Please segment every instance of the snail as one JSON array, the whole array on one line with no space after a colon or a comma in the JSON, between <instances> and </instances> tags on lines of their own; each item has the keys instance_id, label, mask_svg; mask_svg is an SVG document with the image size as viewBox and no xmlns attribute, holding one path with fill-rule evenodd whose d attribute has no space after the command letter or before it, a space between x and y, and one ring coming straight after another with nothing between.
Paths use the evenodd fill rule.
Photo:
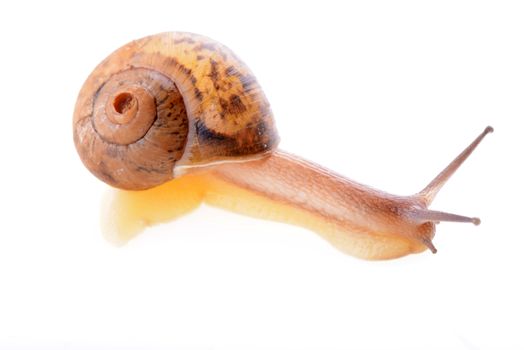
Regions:
<instances>
[{"instance_id":1,"label":"snail","mask_svg":"<svg viewBox=\"0 0 524 350\"><path fill-rule=\"evenodd\" d=\"M413 196L396 196L359 184L320 166L278 149L279 138L269 103L251 71L230 49L212 39L192 33L170 32L150 36L128 43L103 60L89 76L81 89L74 111L73 131L76 148L85 166L97 177L111 186L124 190L120 194L127 204L113 207L107 214L109 222L118 220L117 216L135 215L143 224L140 228L116 228L122 230L140 230L145 226L184 214L203 202L251 215L300 225L320 233L338 248L351 255L366 259L390 259L428 250L437 252L432 242L435 232L435 224L442 221L470 222L478 226L480 219L427 209L439 190L492 129L488 127L423 190Z\"/></svg>"}]
</instances>

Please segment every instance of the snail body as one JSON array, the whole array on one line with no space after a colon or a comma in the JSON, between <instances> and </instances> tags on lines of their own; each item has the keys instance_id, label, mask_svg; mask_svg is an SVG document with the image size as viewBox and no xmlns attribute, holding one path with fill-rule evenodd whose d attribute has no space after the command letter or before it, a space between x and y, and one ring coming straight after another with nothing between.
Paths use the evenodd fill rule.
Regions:
<instances>
[{"instance_id":1,"label":"snail body","mask_svg":"<svg viewBox=\"0 0 524 350\"><path fill-rule=\"evenodd\" d=\"M129 191L119 192L106 212L107 226L118 236L132 236L142 229L144 222L151 224L168 220L195 208L202 202L254 216L297 224L320 233L338 248L354 256L369 259L390 259L429 249L436 252L432 242L437 221L457 221L479 223L477 219L427 209L440 188L492 128L486 128L482 134L421 192L412 196L395 196L366 187L298 157L277 149L279 139L269 104L251 71L226 47L206 37L187 33L163 33L131 42L116 51L102 62L88 78L80 92L74 115L74 140L79 154L87 168L95 175L112 186Z\"/></svg>"},{"instance_id":2,"label":"snail body","mask_svg":"<svg viewBox=\"0 0 524 350\"><path fill-rule=\"evenodd\" d=\"M366 205L360 201L366 200L383 202L387 201L387 194L376 191L366 198L346 198L344 194L325 193L341 185L336 182L329 183L338 176L326 177L324 173L316 173L317 168L309 169L307 164L297 172L288 170L288 157L295 156L279 152L260 160L243 163L237 163L216 165L212 171L199 171L184 175L159 186L143 191L111 191L102 210L102 230L107 239L118 245L127 242L152 224L168 222L192 211L204 203L208 205L261 219L282 222L306 228L317 233L341 251L350 255L372 260L393 258L425 250L426 246L416 239L409 239L404 236L412 231L401 230L405 235L382 234L381 227L388 227L388 215L377 212L371 201ZM389 231L393 224L389 221Z\"/></svg>"}]
</instances>

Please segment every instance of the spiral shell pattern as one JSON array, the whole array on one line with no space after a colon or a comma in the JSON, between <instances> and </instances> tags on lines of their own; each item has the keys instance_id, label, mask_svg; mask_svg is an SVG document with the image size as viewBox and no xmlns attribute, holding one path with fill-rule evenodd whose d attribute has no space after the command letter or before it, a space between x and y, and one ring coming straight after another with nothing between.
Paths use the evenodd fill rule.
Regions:
<instances>
[{"instance_id":1,"label":"spiral shell pattern","mask_svg":"<svg viewBox=\"0 0 524 350\"><path fill-rule=\"evenodd\" d=\"M172 179L175 168L182 166L204 166L216 162L248 160L252 157L259 156L276 148L279 140L268 101L250 70L233 52L221 44L203 36L187 33L170 32L147 37L132 42L117 50L103 61L89 76L81 90L76 104L73 124L75 144L78 152L87 168L102 180L116 187L135 190L153 187Z\"/></svg>"}]
</instances>

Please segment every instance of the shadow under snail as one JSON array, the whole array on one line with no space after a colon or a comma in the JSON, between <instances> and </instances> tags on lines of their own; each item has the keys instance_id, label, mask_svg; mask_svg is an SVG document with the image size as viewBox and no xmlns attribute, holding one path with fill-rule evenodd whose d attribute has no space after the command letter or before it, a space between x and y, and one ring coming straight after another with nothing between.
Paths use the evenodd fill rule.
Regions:
<instances>
[{"instance_id":1,"label":"shadow under snail","mask_svg":"<svg viewBox=\"0 0 524 350\"><path fill-rule=\"evenodd\" d=\"M277 148L279 140L269 103L251 71L233 52L221 44L206 37L189 33L171 32L145 37L123 46L100 63L87 79L79 94L74 113L73 129L76 148L85 166L97 177L112 186L126 191L117 192L105 212L105 228L124 240L131 237L148 225L169 220L193 209L203 202L253 216L296 224L320 233L339 249L351 255L366 259L389 259L427 250L437 252L432 242L435 232L435 224L441 221L480 223L478 219L428 209L438 191L492 128L488 127L422 191L412 196L391 195L362 185Z\"/></svg>"}]
</instances>

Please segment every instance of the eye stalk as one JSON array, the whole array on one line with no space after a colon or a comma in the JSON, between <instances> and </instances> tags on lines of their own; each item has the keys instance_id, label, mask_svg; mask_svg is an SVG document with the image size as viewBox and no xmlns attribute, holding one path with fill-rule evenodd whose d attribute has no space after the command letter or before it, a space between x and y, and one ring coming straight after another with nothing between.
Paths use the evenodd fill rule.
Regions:
<instances>
[{"instance_id":1,"label":"eye stalk","mask_svg":"<svg viewBox=\"0 0 524 350\"><path fill-rule=\"evenodd\" d=\"M417 195L424 200L426 205L431 204L435 197L442 187L447 181L471 154L484 138L488 134L494 131L493 127L487 126L483 132L460 154L440 173ZM472 222L476 225L480 224L480 220L476 218L472 218L471 220L465 222ZM441 220L444 221L458 221L456 220Z\"/></svg>"}]
</instances>

